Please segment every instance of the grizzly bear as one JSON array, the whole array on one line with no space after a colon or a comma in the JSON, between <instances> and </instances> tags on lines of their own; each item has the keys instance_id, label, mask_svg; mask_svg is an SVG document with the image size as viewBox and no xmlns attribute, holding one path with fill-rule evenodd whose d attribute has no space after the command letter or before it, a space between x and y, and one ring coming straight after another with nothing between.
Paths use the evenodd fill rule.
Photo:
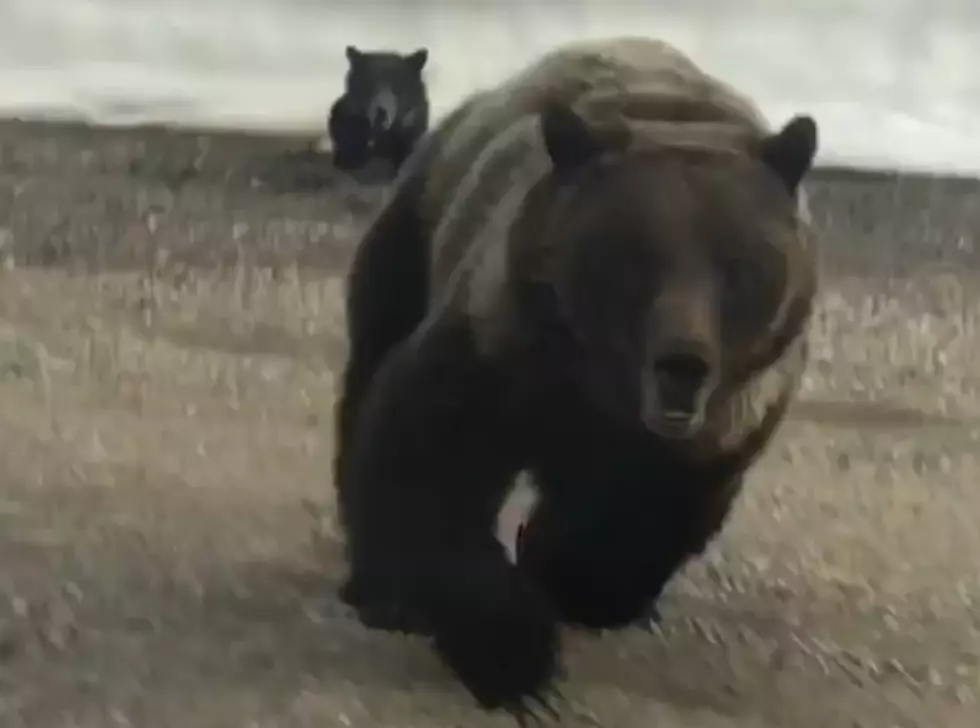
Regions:
<instances>
[{"instance_id":1,"label":"grizzly bear","mask_svg":"<svg viewBox=\"0 0 980 728\"><path fill-rule=\"evenodd\" d=\"M500 86L469 96L426 136L359 246L347 282L348 359L337 409L335 479L351 572L341 595L370 627L426 633L442 658L484 709L502 708L523 717L533 702L545 703L560 669L560 623L617 629L653 608L667 580L719 532L742 485L743 476L777 430L806 363L805 331L817 285L814 242L800 210L803 182L816 157L817 126L810 116L796 116L777 131L770 130L753 104L665 43L641 37L577 42L552 51ZM517 473L529 472L540 495L513 564L495 534L495 519Z\"/></svg>"},{"instance_id":2,"label":"grizzly bear","mask_svg":"<svg viewBox=\"0 0 980 728\"><path fill-rule=\"evenodd\" d=\"M364 51L352 45L345 50L348 66L343 94L332 104L328 116L328 131L331 141L335 166L342 170L351 171L363 167L373 158L387 159L397 171L427 130L429 122L429 101L423 73L430 53L423 47L407 55L389 51Z\"/></svg>"}]
</instances>

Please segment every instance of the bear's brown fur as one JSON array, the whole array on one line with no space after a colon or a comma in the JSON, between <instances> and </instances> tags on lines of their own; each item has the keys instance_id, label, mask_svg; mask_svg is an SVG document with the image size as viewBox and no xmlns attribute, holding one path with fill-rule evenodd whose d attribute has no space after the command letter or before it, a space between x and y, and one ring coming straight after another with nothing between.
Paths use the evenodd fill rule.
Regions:
<instances>
[{"instance_id":1,"label":"bear's brown fur","mask_svg":"<svg viewBox=\"0 0 980 728\"><path fill-rule=\"evenodd\" d=\"M799 213L801 184L816 154L816 124L799 116L774 134L749 101L663 42L639 37L573 43L552 52L497 88L475 94L441 121L408 161L393 195L362 241L349 276L348 311L350 350L338 412L336 480L352 570L343 594L369 625L428 631L437 650L484 707L518 710L549 686L558 666L558 621L617 628L653 606L668 578L690 557L700 552L723 524L746 470L770 439L795 391L807 357L804 333L817 283L811 234ZM542 495L512 566L494 535L494 520L515 474L529 469Z\"/></svg>"}]
</instances>

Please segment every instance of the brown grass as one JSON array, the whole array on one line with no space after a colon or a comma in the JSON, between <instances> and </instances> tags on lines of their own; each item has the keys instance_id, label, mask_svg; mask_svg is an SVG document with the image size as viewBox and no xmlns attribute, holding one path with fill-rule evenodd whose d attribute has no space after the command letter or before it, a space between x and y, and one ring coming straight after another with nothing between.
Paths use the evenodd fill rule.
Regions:
<instances>
[{"instance_id":1,"label":"brown grass","mask_svg":"<svg viewBox=\"0 0 980 728\"><path fill-rule=\"evenodd\" d=\"M288 269L277 283L269 269L238 266L229 274L189 270L177 286L172 277L157 274L111 273L86 278L56 271L6 269L0 277L0 370L3 374L0 401L6 420L68 459L81 456L88 468L124 467L175 471L190 486L254 479L262 471L315 477L327 493L324 448L330 448L330 434L321 430L321 421L329 415L337 361L343 356L339 296L341 281L335 276L303 277L297 268Z\"/></svg>"},{"instance_id":2,"label":"brown grass","mask_svg":"<svg viewBox=\"0 0 980 728\"><path fill-rule=\"evenodd\" d=\"M193 180L169 197L172 213L151 224L135 200L159 184L124 172L95 184L88 166L110 154L72 155L95 135L76 131L54 134L61 166L0 179L0 310L0 725L168 728L505 725L507 720L479 715L422 642L368 632L354 622L333 596L343 572L330 480L331 410L344 349L340 279L361 219L332 193L316 198L227 187L216 163L213 184ZM980 587L974 554L980 553L980 366L980 284L965 258L945 267L915 259L887 267L888 251L871 254L837 229L854 204L847 198L815 206L830 231L827 287L812 329L813 359L800 405L753 477L720 542L670 586L659 634L631 632L599 639L569 634L566 725L632 726L971 726L975 724L980 676ZM179 169L199 144L161 134L159 162ZM13 154L50 143L37 131L0 129ZM57 236L65 238L60 268L22 265ZM256 142L234 139L212 148L231 157ZM132 140L116 150L126 168L138 145ZM910 205L874 197L897 216ZM503 519L509 532L523 505L517 502ZM71 272L81 256L89 272ZM961 206L955 224L969 227ZM862 274L841 272L844 260Z\"/></svg>"},{"instance_id":3,"label":"brown grass","mask_svg":"<svg viewBox=\"0 0 980 728\"><path fill-rule=\"evenodd\" d=\"M86 564L70 573L82 600L94 587L86 579L131 569L135 544L170 577L204 599L210 569L239 562L278 563L280 587L285 574L324 574L322 589L341 575L329 477L330 413L343 346L339 276L240 265L225 271L182 270L178 276L160 265L145 273L121 272L84 276L51 270L8 267L0 275L0 406L10 486L0 513L8 544L46 553L43 564L74 554ZM755 606L771 616L793 614L825 637L797 636L815 664L847 665L865 680L876 674L878 645L861 626L878 617L845 618L852 600L866 600L862 613L891 610L899 622L914 618L945 634L935 606L950 588L973 591L960 566L948 560L968 543L980 548L974 532L951 527L962 474L975 471L956 442L970 443L980 419L975 372L959 365L976 356L975 308L941 319L917 316L902 293L879 293L876 307L847 298L869 294L841 284L826 297L812 333L815 355L806 399L796 408L789 430L763 465L765 486L749 492L721 547L678 585L681 603L706 616L666 625L670 640L686 640L683 623L713 643L712 630L727 629L701 587L723 572L723 590L769 600L776 584L787 584L781 610ZM76 615L72 604L51 616L50 581L35 574L25 593L16 595L22 620L41 626L43 649L70 653L92 616ZM945 663L934 650L953 649L955 630L930 647L905 640L887 643L897 669L911 685L953 679L966 662ZM841 479L878 482L888 493L869 520L884 529L879 533L846 525L879 496L829 485ZM903 371L927 372L930 365L950 369L948 378L903 378ZM918 432L914 439L883 441L878 433L893 430ZM855 339L875 321L887 330L878 340ZM920 567L906 571L894 550L914 556ZM213 704L195 719L224 714ZM864 366L874 366L874 378L854 376ZM266 524L262 509L284 512ZM772 558L793 543L795 556ZM930 282L921 280L914 295L930 290ZM71 505L77 497L91 502L88 508ZM841 388L864 381L863 391ZM765 649L786 649L778 640ZM904 325L887 325L889 314Z\"/></svg>"}]
</instances>

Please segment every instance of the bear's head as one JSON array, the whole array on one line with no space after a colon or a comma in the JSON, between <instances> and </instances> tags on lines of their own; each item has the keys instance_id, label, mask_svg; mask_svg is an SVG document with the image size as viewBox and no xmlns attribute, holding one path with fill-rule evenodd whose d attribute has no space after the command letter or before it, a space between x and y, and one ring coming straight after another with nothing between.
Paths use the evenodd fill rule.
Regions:
<instances>
[{"instance_id":1,"label":"bear's head","mask_svg":"<svg viewBox=\"0 0 980 728\"><path fill-rule=\"evenodd\" d=\"M547 277L562 324L576 344L575 372L590 400L610 415L676 441L697 438L748 378L770 366L801 330L808 316L815 283L815 268L798 213L800 187L813 162L817 147L817 126L809 116L796 116L775 134L740 137L737 144L686 146L639 139L622 124L618 134L605 135L567 105L551 104L540 114L541 133L553 170L546 182L549 202L546 235L563 253L552 256Z\"/></svg>"},{"instance_id":2,"label":"bear's head","mask_svg":"<svg viewBox=\"0 0 980 728\"><path fill-rule=\"evenodd\" d=\"M425 101L426 93L423 72L428 59L428 49L421 48L407 55L391 52L363 51L350 44L346 49L348 68L345 81L346 112L352 119L359 119L371 134L382 133L395 125L409 122L413 114L419 113L419 105Z\"/></svg>"}]
</instances>

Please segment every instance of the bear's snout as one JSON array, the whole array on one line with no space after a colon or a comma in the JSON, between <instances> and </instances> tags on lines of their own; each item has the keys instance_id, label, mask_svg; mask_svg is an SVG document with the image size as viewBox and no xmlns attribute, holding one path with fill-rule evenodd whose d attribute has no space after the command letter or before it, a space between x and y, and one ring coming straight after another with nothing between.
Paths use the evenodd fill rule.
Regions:
<instances>
[{"instance_id":1,"label":"bear's snout","mask_svg":"<svg viewBox=\"0 0 980 728\"><path fill-rule=\"evenodd\" d=\"M376 91L372 96L368 105L367 114L373 133L386 132L394 125L398 114L398 98L394 91L388 88L383 88Z\"/></svg>"},{"instance_id":2,"label":"bear's snout","mask_svg":"<svg viewBox=\"0 0 980 728\"><path fill-rule=\"evenodd\" d=\"M669 437L687 437L699 430L705 419L705 406L713 386L715 368L709 348L693 342L676 342L654 357L644 384L642 417L645 425L654 432Z\"/></svg>"}]
</instances>

